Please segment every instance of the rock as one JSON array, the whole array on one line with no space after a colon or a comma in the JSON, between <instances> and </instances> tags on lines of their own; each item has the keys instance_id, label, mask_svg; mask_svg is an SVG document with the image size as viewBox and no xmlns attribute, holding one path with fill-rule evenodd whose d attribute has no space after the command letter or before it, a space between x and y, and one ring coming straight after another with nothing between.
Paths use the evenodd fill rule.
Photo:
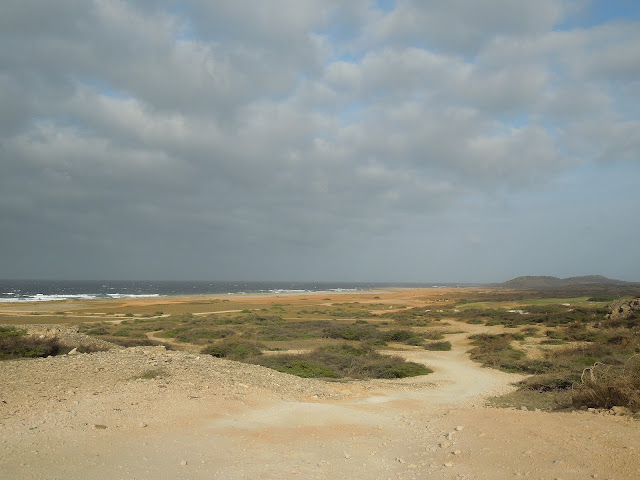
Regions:
<instances>
[{"instance_id":1,"label":"rock","mask_svg":"<svg viewBox=\"0 0 640 480\"><path fill-rule=\"evenodd\" d=\"M460 455L461 453L461 451L460 450L456 450L452 452L454 455Z\"/></svg>"},{"instance_id":2,"label":"rock","mask_svg":"<svg viewBox=\"0 0 640 480\"><path fill-rule=\"evenodd\" d=\"M69 351L67 355L74 355L78 354L77 349L77 347L75 347L70 351Z\"/></svg>"},{"instance_id":3,"label":"rock","mask_svg":"<svg viewBox=\"0 0 640 480\"><path fill-rule=\"evenodd\" d=\"M106 425L100 424L94 424L93 427L95 429L106 429L107 427Z\"/></svg>"},{"instance_id":4,"label":"rock","mask_svg":"<svg viewBox=\"0 0 640 480\"><path fill-rule=\"evenodd\" d=\"M453 463L451 462L448 462L444 463L444 466L448 468L449 468L453 467Z\"/></svg>"},{"instance_id":5,"label":"rock","mask_svg":"<svg viewBox=\"0 0 640 480\"><path fill-rule=\"evenodd\" d=\"M180 463L181 466L185 466L187 465L187 461L186 460L182 460Z\"/></svg>"},{"instance_id":6,"label":"rock","mask_svg":"<svg viewBox=\"0 0 640 480\"><path fill-rule=\"evenodd\" d=\"M627 415L632 414L631 410L626 407L622 406L613 406L610 410L611 410L611 412L617 415Z\"/></svg>"},{"instance_id":7,"label":"rock","mask_svg":"<svg viewBox=\"0 0 640 480\"><path fill-rule=\"evenodd\" d=\"M143 422L141 422L140 421L139 426L143 428L146 427L147 427L147 423Z\"/></svg>"},{"instance_id":8,"label":"rock","mask_svg":"<svg viewBox=\"0 0 640 480\"><path fill-rule=\"evenodd\" d=\"M525 406L521 406L520 409L522 411L528 411L528 408Z\"/></svg>"},{"instance_id":9,"label":"rock","mask_svg":"<svg viewBox=\"0 0 640 480\"><path fill-rule=\"evenodd\" d=\"M406 463L406 462L403 458L399 457L395 459L397 460L395 461L397 461L402 464Z\"/></svg>"},{"instance_id":10,"label":"rock","mask_svg":"<svg viewBox=\"0 0 640 480\"><path fill-rule=\"evenodd\" d=\"M455 429L457 431L462 431L464 427L462 426L456 426Z\"/></svg>"},{"instance_id":11,"label":"rock","mask_svg":"<svg viewBox=\"0 0 640 480\"><path fill-rule=\"evenodd\" d=\"M608 320L622 320L631 317L631 316L640 314L640 296L630 300L619 300L610 305L611 310L607 317Z\"/></svg>"}]
</instances>

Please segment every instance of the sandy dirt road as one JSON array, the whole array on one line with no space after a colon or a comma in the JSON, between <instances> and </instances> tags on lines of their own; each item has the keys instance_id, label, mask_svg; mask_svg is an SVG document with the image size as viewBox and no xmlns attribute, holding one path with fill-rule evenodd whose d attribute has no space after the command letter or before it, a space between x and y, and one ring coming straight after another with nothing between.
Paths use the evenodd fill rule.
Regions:
<instances>
[{"instance_id":1,"label":"sandy dirt road","mask_svg":"<svg viewBox=\"0 0 640 480\"><path fill-rule=\"evenodd\" d=\"M225 380L191 376L188 370L175 370L180 362L201 362L205 360L182 352L144 353L149 364L161 363L172 374L170 379L136 380L104 385L105 368L121 369L123 373L137 358L132 354L117 365L96 367L89 356L34 363L32 382L40 387L31 394L19 391L31 384L20 375L25 362L13 362L1 372L7 380L0 389L1 407L0 479L58 479L81 478L122 479L447 479L470 480L522 478L543 479L640 479L640 423L627 418L583 413L552 413L484 408L484 397L507 391L517 377L478 366L467 357L469 325L464 326L468 333L449 336L454 348L449 352L429 352L417 349L404 353L410 360L423 362L436 370L433 375L396 381L331 383L296 383L295 395L285 395L287 376L268 373L257 367L238 373L231 362L210 364L227 370ZM252 376L271 376L261 387L252 382ZM73 364L78 372L95 371L95 378L73 374Z\"/></svg>"}]
</instances>

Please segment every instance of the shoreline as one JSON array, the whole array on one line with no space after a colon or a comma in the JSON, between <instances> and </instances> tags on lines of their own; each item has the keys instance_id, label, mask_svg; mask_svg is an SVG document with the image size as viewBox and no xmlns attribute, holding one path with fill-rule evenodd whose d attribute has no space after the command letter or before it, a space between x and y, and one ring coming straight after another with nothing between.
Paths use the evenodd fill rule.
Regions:
<instances>
[{"instance_id":1,"label":"shoreline","mask_svg":"<svg viewBox=\"0 0 640 480\"><path fill-rule=\"evenodd\" d=\"M5 299L0 299L0 309L5 305L33 305L62 304L72 302L101 302L124 301L129 302L136 301L147 302L155 300L159 301L166 300L177 300L184 301L210 299L215 300L244 298L248 299L261 298L294 298L307 296L330 295L374 295L398 293L405 293L411 291L423 293L444 290L461 290L484 288L480 286L435 286L433 287L384 287L373 289L300 290L257 292L200 293L196 294L185 293L173 294L158 294L105 297L98 297L90 298L80 295L76 297L71 295L67 298L39 300Z\"/></svg>"}]
</instances>

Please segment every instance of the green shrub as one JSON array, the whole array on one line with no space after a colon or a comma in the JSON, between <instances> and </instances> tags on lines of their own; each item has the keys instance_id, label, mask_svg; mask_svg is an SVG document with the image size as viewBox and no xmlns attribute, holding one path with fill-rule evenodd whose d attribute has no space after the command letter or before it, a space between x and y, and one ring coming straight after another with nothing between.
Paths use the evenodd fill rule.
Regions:
<instances>
[{"instance_id":1,"label":"green shrub","mask_svg":"<svg viewBox=\"0 0 640 480\"><path fill-rule=\"evenodd\" d=\"M396 379L416 376L425 375L434 372L429 368L420 364L412 362L405 362L404 360L400 361L391 360L384 362L378 362L369 366L366 370L367 376L371 378L390 379Z\"/></svg>"},{"instance_id":2,"label":"green shrub","mask_svg":"<svg viewBox=\"0 0 640 480\"><path fill-rule=\"evenodd\" d=\"M525 336L536 336L539 331L539 327L533 326L529 326L522 329L521 334Z\"/></svg>"},{"instance_id":3,"label":"green shrub","mask_svg":"<svg viewBox=\"0 0 640 480\"><path fill-rule=\"evenodd\" d=\"M26 335L26 330L22 329L18 329L14 327L8 326L10 327L0 326L0 339L5 338L14 337L18 337Z\"/></svg>"},{"instance_id":4,"label":"green shrub","mask_svg":"<svg viewBox=\"0 0 640 480\"><path fill-rule=\"evenodd\" d=\"M241 340L226 340L216 344L207 346L200 353L208 354L220 358L228 358L234 360L245 360L251 357L254 357L262 355L262 349L266 347L263 345Z\"/></svg>"},{"instance_id":5,"label":"green shrub","mask_svg":"<svg viewBox=\"0 0 640 480\"><path fill-rule=\"evenodd\" d=\"M305 378L341 378L340 374L325 366L302 359L291 356L274 356L272 357L264 357L259 362L260 365L285 373Z\"/></svg>"},{"instance_id":6,"label":"green shrub","mask_svg":"<svg viewBox=\"0 0 640 480\"><path fill-rule=\"evenodd\" d=\"M135 336L129 328L123 328L114 332L112 335L118 337L124 337Z\"/></svg>"},{"instance_id":7,"label":"green shrub","mask_svg":"<svg viewBox=\"0 0 640 480\"><path fill-rule=\"evenodd\" d=\"M57 339L53 338L41 339L35 337L31 337L23 335L13 335L0 337L0 360L5 360L23 358L32 358L53 356L70 351L71 349L60 344Z\"/></svg>"},{"instance_id":8,"label":"green shrub","mask_svg":"<svg viewBox=\"0 0 640 480\"><path fill-rule=\"evenodd\" d=\"M339 376L354 378L402 378L411 376L424 375L433 371L423 365L406 361L400 357L383 355L376 352L368 345L362 345L358 347L349 344L321 347L310 353L293 356L266 357L256 360L259 364L269 367L276 365L283 369L282 365L289 365L287 373L293 373L294 369L292 365L306 373L308 369L322 367ZM295 360L307 362L302 364L291 363ZM318 376L329 376L326 371L322 370L323 374Z\"/></svg>"},{"instance_id":9,"label":"green shrub","mask_svg":"<svg viewBox=\"0 0 640 480\"><path fill-rule=\"evenodd\" d=\"M107 329L103 327L99 327L86 331L86 334L90 335L99 336L104 335L108 335L109 333Z\"/></svg>"},{"instance_id":10,"label":"green shrub","mask_svg":"<svg viewBox=\"0 0 640 480\"><path fill-rule=\"evenodd\" d=\"M399 342L403 343L410 342L415 342L418 338L418 344L422 343L423 339L419 337L415 333L410 330L389 330L391 331L382 332L378 335L382 340L388 342Z\"/></svg>"},{"instance_id":11,"label":"green shrub","mask_svg":"<svg viewBox=\"0 0 640 480\"><path fill-rule=\"evenodd\" d=\"M451 343L448 341L440 341L436 342L433 342L426 344L424 348L427 350L434 351L450 351L452 347Z\"/></svg>"},{"instance_id":12,"label":"green shrub","mask_svg":"<svg viewBox=\"0 0 640 480\"><path fill-rule=\"evenodd\" d=\"M211 329L205 328L191 328L193 329L179 330L175 331L175 338L180 341L197 344L209 343L213 340L221 339L231 337L236 335L236 332L230 329L225 329L215 328Z\"/></svg>"},{"instance_id":13,"label":"green shrub","mask_svg":"<svg viewBox=\"0 0 640 480\"><path fill-rule=\"evenodd\" d=\"M539 392L548 392L565 391L571 389L576 381L580 380L580 376L575 374L542 374L538 375L535 375L517 383L518 387L523 390L529 390Z\"/></svg>"},{"instance_id":14,"label":"green shrub","mask_svg":"<svg viewBox=\"0 0 640 480\"><path fill-rule=\"evenodd\" d=\"M332 325L324 329L322 337L328 338L359 341L377 337L378 335L377 328L370 325L354 325Z\"/></svg>"},{"instance_id":15,"label":"green shrub","mask_svg":"<svg viewBox=\"0 0 640 480\"><path fill-rule=\"evenodd\" d=\"M475 360L487 366L499 369L508 372L528 372L526 361L524 361L526 355L523 351L514 349L509 343L515 338L509 334L494 335L484 334L477 334L469 337L475 347L469 351L471 359Z\"/></svg>"}]
</instances>

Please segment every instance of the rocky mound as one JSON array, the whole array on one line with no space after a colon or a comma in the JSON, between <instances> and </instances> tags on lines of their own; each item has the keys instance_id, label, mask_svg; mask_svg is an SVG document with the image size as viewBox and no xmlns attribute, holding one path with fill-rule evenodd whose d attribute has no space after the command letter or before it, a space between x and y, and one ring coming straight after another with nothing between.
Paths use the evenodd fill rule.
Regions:
<instances>
[{"instance_id":1,"label":"rocky mound","mask_svg":"<svg viewBox=\"0 0 640 480\"><path fill-rule=\"evenodd\" d=\"M611 311L607 317L610 320L624 320L635 316L640 317L640 297L637 297L630 300L619 300L615 302L611 306Z\"/></svg>"}]
</instances>

